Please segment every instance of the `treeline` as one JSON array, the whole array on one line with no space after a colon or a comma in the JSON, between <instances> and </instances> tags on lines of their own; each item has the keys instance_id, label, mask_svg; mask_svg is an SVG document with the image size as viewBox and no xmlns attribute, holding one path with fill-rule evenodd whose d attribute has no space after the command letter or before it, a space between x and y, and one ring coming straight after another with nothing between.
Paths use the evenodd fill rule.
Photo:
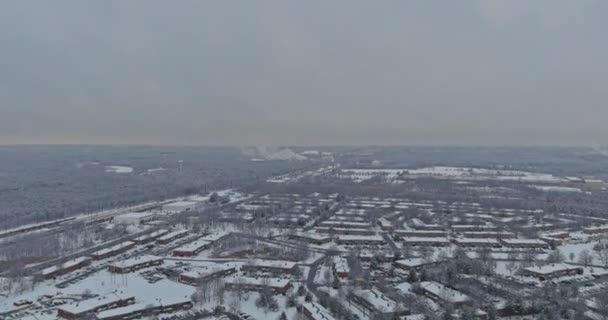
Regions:
<instances>
[{"instance_id":1,"label":"treeline","mask_svg":"<svg viewBox=\"0 0 608 320\"><path fill-rule=\"evenodd\" d=\"M77 214L95 212L105 209L130 205L219 189L236 187L260 181L269 176L283 173L307 165L303 162L278 161L272 162L254 162L242 156L237 148L203 147L154 147L60 146L17 146L0 148L0 222L0 230L33 223L72 216ZM107 166L124 166L133 168L133 172L127 173L106 172Z\"/></svg>"}]
</instances>

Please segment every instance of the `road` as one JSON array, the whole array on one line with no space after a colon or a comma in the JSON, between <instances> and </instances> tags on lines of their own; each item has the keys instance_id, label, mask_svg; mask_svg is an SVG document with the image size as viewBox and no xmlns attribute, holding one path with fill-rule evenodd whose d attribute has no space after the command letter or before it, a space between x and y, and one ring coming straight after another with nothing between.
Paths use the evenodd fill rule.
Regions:
<instances>
[{"instance_id":1,"label":"road","mask_svg":"<svg viewBox=\"0 0 608 320\"><path fill-rule=\"evenodd\" d=\"M312 263L310 266L309 272L306 281L306 286L308 290L312 292L316 295L318 291L317 288L316 284L314 282L316 275L318 269L320 265L326 263L330 257L328 256L323 256Z\"/></svg>"},{"instance_id":2,"label":"road","mask_svg":"<svg viewBox=\"0 0 608 320\"><path fill-rule=\"evenodd\" d=\"M393 252L395 255L396 256L401 253L399 249L392 239L388 233L383 231L384 232L380 232L380 233L383 238L388 244L391 248Z\"/></svg>"}]
</instances>

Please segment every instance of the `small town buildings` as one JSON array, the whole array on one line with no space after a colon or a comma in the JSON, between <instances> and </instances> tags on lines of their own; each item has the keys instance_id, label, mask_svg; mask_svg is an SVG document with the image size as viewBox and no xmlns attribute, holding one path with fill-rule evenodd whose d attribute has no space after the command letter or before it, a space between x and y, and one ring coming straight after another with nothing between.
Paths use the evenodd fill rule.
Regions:
<instances>
[{"instance_id":1,"label":"small town buildings","mask_svg":"<svg viewBox=\"0 0 608 320\"><path fill-rule=\"evenodd\" d=\"M528 276L534 277L542 281L566 276L581 275L584 273L584 269L582 267L561 263L555 263L542 266L538 266L530 267L524 269L524 274Z\"/></svg>"},{"instance_id":2,"label":"small town buildings","mask_svg":"<svg viewBox=\"0 0 608 320\"><path fill-rule=\"evenodd\" d=\"M431 238L423 237L407 237L402 239L404 245L415 246L424 246L441 247L445 247L450 246L450 242L448 238L442 237Z\"/></svg>"},{"instance_id":3,"label":"small town buildings","mask_svg":"<svg viewBox=\"0 0 608 320\"><path fill-rule=\"evenodd\" d=\"M457 307L468 305L472 303L472 299L467 295L456 290L448 287L440 283L432 281L420 282L420 287L424 295L428 297L436 302L443 304L451 304Z\"/></svg>"},{"instance_id":4,"label":"small town buildings","mask_svg":"<svg viewBox=\"0 0 608 320\"><path fill-rule=\"evenodd\" d=\"M424 259L420 258L412 258L410 259L405 259L399 260L394 262L393 265L397 268L408 271L413 269L417 271L421 271L424 267L440 263L443 261L432 261L430 262Z\"/></svg>"},{"instance_id":5,"label":"small town buildings","mask_svg":"<svg viewBox=\"0 0 608 320\"><path fill-rule=\"evenodd\" d=\"M377 234L373 229L353 228L347 228L335 227L337 228L329 227L315 227L315 231L319 233L334 235L360 235L364 236L369 235L369 236Z\"/></svg>"},{"instance_id":6,"label":"small town buildings","mask_svg":"<svg viewBox=\"0 0 608 320\"><path fill-rule=\"evenodd\" d=\"M384 295L383 293L376 289L372 288L373 289L359 289L354 291L350 298L356 303L368 312L365 312L373 318L379 317L386 318L391 318L397 316L409 314L409 311L404 308L401 308L398 303Z\"/></svg>"},{"instance_id":7,"label":"small town buildings","mask_svg":"<svg viewBox=\"0 0 608 320\"><path fill-rule=\"evenodd\" d=\"M204 250L208 248L212 245L212 242L203 239L199 239L192 242L184 245L178 248L173 250L173 255L179 257L192 257L197 255Z\"/></svg>"},{"instance_id":8,"label":"small town buildings","mask_svg":"<svg viewBox=\"0 0 608 320\"><path fill-rule=\"evenodd\" d=\"M442 225L436 224L427 224L417 219L412 219L411 225L414 229L419 230L440 231L444 231L445 229L446 228Z\"/></svg>"},{"instance_id":9,"label":"small town buildings","mask_svg":"<svg viewBox=\"0 0 608 320\"><path fill-rule=\"evenodd\" d=\"M378 221L378 225L380 226L382 230L386 231L390 231L394 230L394 226L392 222L391 222L385 218L380 218Z\"/></svg>"},{"instance_id":10,"label":"small town buildings","mask_svg":"<svg viewBox=\"0 0 608 320\"><path fill-rule=\"evenodd\" d=\"M503 232L497 232L477 231L471 231L467 232L463 232L463 236L466 238L483 238L481 239L490 238L496 239L509 238L515 238L515 234L511 232L501 231Z\"/></svg>"},{"instance_id":11,"label":"small town buildings","mask_svg":"<svg viewBox=\"0 0 608 320\"><path fill-rule=\"evenodd\" d=\"M193 307L193 303L189 299L183 298L176 298L172 299L165 299L148 303L143 303L135 304L120 308L112 309L100 312L97 316L97 320L127 320L140 318L147 315L154 315L177 312L191 309Z\"/></svg>"},{"instance_id":12,"label":"small town buildings","mask_svg":"<svg viewBox=\"0 0 608 320\"><path fill-rule=\"evenodd\" d=\"M117 262L113 262L108 265L108 271L112 273L117 273L121 274L133 272L142 269L154 266L158 266L163 264L164 260L162 257L160 257L149 255L144 255Z\"/></svg>"},{"instance_id":13,"label":"small town buildings","mask_svg":"<svg viewBox=\"0 0 608 320\"><path fill-rule=\"evenodd\" d=\"M583 232L589 235L595 235L608 233L608 225L605 225L601 226L596 226L583 228Z\"/></svg>"},{"instance_id":14,"label":"small town buildings","mask_svg":"<svg viewBox=\"0 0 608 320\"><path fill-rule=\"evenodd\" d=\"M320 305L312 302L304 302L302 306L301 312L306 320L335 320L335 319L330 312Z\"/></svg>"},{"instance_id":15,"label":"small town buildings","mask_svg":"<svg viewBox=\"0 0 608 320\"><path fill-rule=\"evenodd\" d=\"M276 294L280 294L285 295L292 288L292 284L289 279L277 278L272 278L258 277L254 278L250 277L237 277L233 276L226 279L224 283L226 289L231 290L260 291L268 288Z\"/></svg>"},{"instance_id":16,"label":"small town buildings","mask_svg":"<svg viewBox=\"0 0 608 320\"><path fill-rule=\"evenodd\" d=\"M494 226L484 225L452 225L451 227L452 231L457 233L472 232L478 231L479 232L498 232L498 227Z\"/></svg>"},{"instance_id":17,"label":"small town buildings","mask_svg":"<svg viewBox=\"0 0 608 320\"><path fill-rule=\"evenodd\" d=\"M370 223L366 222L349 221L337 220L329 220L321 223L320 226L323 227L343 228L354 229L366 229L371 227Z\"/></svg>"},{"instance_id":18,"label":"small town buildings","mask_svg":"<svg viewBox=\"0 0 608 320\"><path fill-rule=\"evenodd\" d=\"M488 239L476 238L463 238L459 239L455 239L453 240L455 244L462 248L499 248L503 245L496 239L486 238Z\"/></svg>"},{"instance_id":19,"label":"small town buildings","mask_svg":"<svg viewBox=\"0 0 608 320\"><path fill-rule=\"evenodd\" d=\"M197 270L184 273L180 274L178 281L179 281L185 284L196 286L200 284L211 280L228 276L237 272L236 264L232 263L228 263L224 264L216 264L205 267Z\"/></svg>"},{"instance_id":20,"label":"small town buildings","mask_svg":"<svg viewBox=\"0 0 608 320\"><path fill-rule=\"evenodd\" d=\"M255 260L250 263L246 264L241 267L241 271L244 272L254 273L259 272L264 272L278 274L292 274L296 273L297 268L297 263L289 261L259 260Z\"/></svg>"},{"instance_id":21,"label":"small town buildings","mask_svg":"<svg viewBox=\"0 0 608 320\"><path fill-rule=\"evenodd\" d=\"M70 304L60 306L57 310L57 317L71 320L76 319L83 319L89 315L103 311L126 306L133 304L136 298L132 296L126 296L118 294L111 294L100 298L95 298Z\"/></svg>"},{"instance_id":22,"label":"small town buildings","mask_svg":"<svg viewBox=\"0 0 608 320\"><path fill-rule=\"evenodd\" d=\"M570 238L570 232L566 231L559 231L557 232L553 232L544 234L543 236L553 238L565 240Z\"/></svg>"},{"instance_id":23,"label":"small town buildings","mask_svg":"<svg viewBox=\"0 0 608 320\"><path fill-rule=\"evenodd\" d=\"M393 252L382 251L370 250L363 250L359 253L359 257L361 261L369 261L376 260L379 262L390 262L395 261L397 257L395 255Z\"/></svg>"},{"instance_id":24,"label":"small town buildings","mask_svg":"<svg viewBox=\"0 0 608 320\"><path fill-rule=\"evenodd\" d=\"M102 260L111 257L119 255L135 247L135 242L127 241L116 245L109 248L99 250L91 254L91 258L95 260Z\"/></svg>"},{"instance_id":25,"label":"small town buildings","mask_svg":"<svg viewBox=\"0 0 608 320\"><path fill-rule=\"evenodd\" d=\"M223 232L217 232L202 237L198 239L191 243L185 245L178 248L173 251L174 256L185 257L192 257L198 255L199 253L215 244L216 242L221 240L230 234L229 233Z\"/></svg>"},{"instance_id":26,"label":"small town buildings","mask_svg":"<svg viewBox=\"0 0 608 320\"><path fill-rule=\"evenodd\" d=\"M190 233L186 230L178 230L167 234L157 239L157 243L162 244L167 244L172 242L180 238L182 238L188 235Z\"/></svg>"},{"instance_id":27,"label":"small town buildings","mask_svg":"<svg viewBox=\"0 0 608 320\"><path fill-rule=\"evenodd\" d=\"M386 242L382 236L376 235L361 236L355 235L341 235L336 237L336 241L338 244L353 245L382 245L386 243Z\"/></svg>"},{"instance_id":28,"label":"small town buildings","mask_svg":"<svg viewBox=\"0 0 608 320\"><path fill-rule=\"evenodd\" d=\"M561 245L570 238L570 233L566 231L559 231L561 232L557 232L547 233L541 236L540 239L547 242L548 243L553 247L555 247Z\"/></svg>"},{"instance_id":29,"label":"small town buildings","mask_svg":"<svg viewBox=\"0 0 608 320\"><path fill-rule=\"evenodd\" d=\"M550 247L548 243L539 239L500 239L501 243L507 248L520 249L549 249Z\"/></svg>"},{"instance_id":30,"label":"small town buildings","mask_svg":"<svg viewBox=\"0 0 608 320\"><path fill-rule=\"evenodd\" d=\"M22 307L27 306L33 304L33 302L29 300L18 300L20 301L16 301L12 304L16 307Z\"/></svg>"},{"instance_id":31,"label":"small town buildings","mask_svg":"<svg viewBox=\"0 0 608 320\"><path fill-rule=\"evenodd\" d=\"M54 279L59 276L64 275L85 267L91 265L91 258L87 257L81 257L68 261L60 265L50 267L43 269L38 275L34 276L37 281Z\"/></svg>"},{"instance_id":32,"label":"small town buildings","mask_svg":"<svg viewBox=\"0 0 608 320\"><path fill-rule=\"evenodd\" d=\"M157 239L167 234L169 230L162 229L153 232L149 234L138 237L132 240L134 242L139 245L144 244L155 241Z\"/></svg>"},{"instance_id":33,"label":"small town buildings","mask_svg":"<svg viewBox=\"0 0 608 320\"><path fill-rule=\"evenodd\" d=\"M439 238L446 237L446 233L444 231L426 230L420 230L416 231L408 230L396 230L394 233L402 237L410 237L417 238L421 237L430 238Z\"/></svg>"},{"instance_id":34,"label":"small town buildings","mask_svg":"<svg viewBox=\"0 0 608 320\"><path fill-rule=\"evenodd\" d=\"M345 279L349 277L350 275L350 269L347 258L342 257L337 257L334 259L334 263L333 265L334 269L334 273L340 278Z\"/></svg>"}]
</instances>

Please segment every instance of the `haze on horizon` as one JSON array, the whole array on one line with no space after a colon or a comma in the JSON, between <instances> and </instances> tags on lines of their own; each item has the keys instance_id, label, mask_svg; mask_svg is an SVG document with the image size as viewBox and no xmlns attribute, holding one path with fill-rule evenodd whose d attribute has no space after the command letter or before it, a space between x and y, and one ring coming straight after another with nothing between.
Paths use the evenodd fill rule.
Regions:
<instances>
[{"instance_id":1,"label":"haze on horizon","mask_svg":"<svg viewBox=\"0 0 608 320\"><path fill-rule=\"evenodd\" d=\"M286 0L276 1L155 1L151 0L109 1L4 1L0 3L0 144L36 143L135 144L276 144L289 145L394 144L571 145L608 144L608 44L605 33L608 28L608 1L596 0L567 0L357 1Z\"/></svg>"}]
</instances>

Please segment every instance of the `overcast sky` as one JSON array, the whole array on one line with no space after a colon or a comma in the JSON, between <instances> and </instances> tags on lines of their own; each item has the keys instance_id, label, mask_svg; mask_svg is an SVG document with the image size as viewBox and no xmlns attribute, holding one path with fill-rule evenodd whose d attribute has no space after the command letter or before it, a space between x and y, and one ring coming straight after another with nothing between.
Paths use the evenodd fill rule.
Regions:
<instances>
[{"instance_id":1,"label":"overcast sky","mask_svg":"<svg viewBox=\"0 0 608 320\"><path fill-rule=\"evenodd\" d=\"M158 1L149 0L91 1L7 1L0 1L0 144L37 143L218 144L277 144L281 145L332 144L454 144L513 145L546 144L571 145L608 144L608 0L404 0L384 1L328 0Z\"/></svg>"}]
</instances>

